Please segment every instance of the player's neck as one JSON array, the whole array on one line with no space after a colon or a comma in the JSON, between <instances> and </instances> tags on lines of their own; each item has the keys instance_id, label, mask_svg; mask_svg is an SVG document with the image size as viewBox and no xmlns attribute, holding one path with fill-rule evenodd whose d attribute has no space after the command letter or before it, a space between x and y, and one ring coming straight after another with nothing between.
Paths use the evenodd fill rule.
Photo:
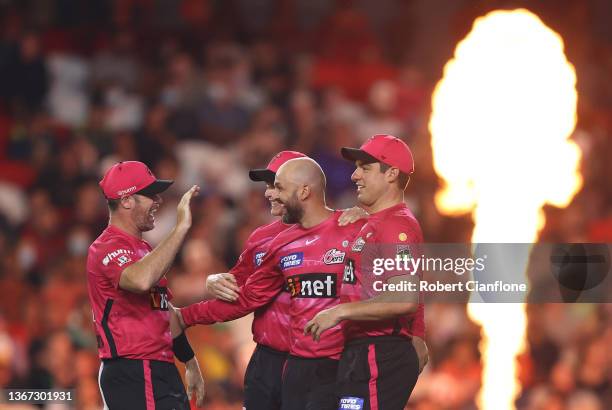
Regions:
<instances>
[{"instance_id":1,"label":"player's neck","mask_svg":"<svg viewBox=\"0 0 612 410\"><path fill-rule=\"evenodd\" d=\"M301 219L300 224L304 229L309 229L323 222L329 218L333 214L333 210L324 205L322 206L318 206L312 209L305 211L303 216Z\"/></svg>"},{"instance_id":2,"label":"player's neck","mask_svg":"<svg viewBox=\"0 0 612 410\"><path fill-rule=\"evenodd\" d=\"M111 214L109 220L109 225L112 225L125 232L139 239L142 239L142 233L136 226L133 222L124 220L126 218L122 218L117 215Z\"/></svg>"},{"instance_id":3,"label":"player's neck","mask_svg":"<svg viewBox=\"0 0 612 410\"><path fill-rule=\"evenodd\" d=\"M384 194L380 197L370 206L366 207L366 211L371 214L379 212L397 205L404 201L404 196L403 191L399 191L394 189L390 189Z\"/></svg>"}]
</instances>

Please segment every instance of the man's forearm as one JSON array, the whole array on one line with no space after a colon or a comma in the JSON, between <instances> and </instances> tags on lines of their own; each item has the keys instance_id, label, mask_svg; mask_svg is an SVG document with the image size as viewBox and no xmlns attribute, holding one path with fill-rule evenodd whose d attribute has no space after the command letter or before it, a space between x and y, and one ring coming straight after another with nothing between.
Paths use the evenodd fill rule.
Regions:
<instances>
[{"instance_id":1,"label":"man's forearm","mask_svg":"<svg viewBox=\"0 0 612 410\"><path fill-rule=\"evenodd\" d=\"M236 302L231 303L219 300L213 300L201 302L185 307L180 310L183 322L188 327L197 324L210 324L221 322L230 321L245 316L258 308L267 304L281 291L284 282L282 273L274 269L261 268L248 277L245 285L241 286Z\"/></svg>"},{"instance_id":2,"label":"man's forearm","mask_svg":"<svg viewBox=\"0 0 612 410\"><path fill-rule=\"evenodd\" d=\"M185 326L188 327L198 324L208 325L220 322L225 322L237 319L247 315L262 306L270 302L277 293L269 293L258 295L255 297L249 297L250 293L241 288L242 292L240 292L238 300L234 303L227 302L219 300L212 300L199 302L180 309L182 319Z\"/></svg>"},{"instance_id":3,"label":"man's forearm","mask_svg":"<svg viewBox=\"0 0 612 410\"><path fill-rule=\"evenodd\" d=\"M148 254L140 260L131 265L124 270L121 275L119 285L123 289L135 292L147 292L152 286L156 284L169 268L174 260L187 232L187 228L175 227L163 241Z\"/></svg>"},{"instance_id":4,"label":"man's forearm","mask_svg":"<svg viewBox=\"0 0 612 410\"><path fill-rule=\"evenodd\" d=\"M386 291L366 300L338 305L338 314L341 320L359 320L363 321L376 320L382 320L412 313L416 311L418 307L418 293L406 291L400 292L390 291ZM399 275L389 278L386 282L390 284L398 284L406 281L418 283L419 279L418 276L410 275Z\"/></svg>"},{"instance_id":5,"label":"man's forearm","mask_svg":"<svg viewBox=\"0 0 612 410\"><path fill-rule=\"evenodd\" d=\"M169 302L170 316L170 320L169 325L171 333L171 336L173 339L180 335L183 331L180 320L179 315L179 309L174 306Z\"/></svg>"},{"instance_id":6,"label":"man's forearm","mask_svg":"<svg viewBox=\"0 0 612 410\"><path fill-rule=\"evenodd\" d=\"M337 306L338 312L338 317L342 320L373 321L387 319L415 312L419 304L413 302L397 301L387 295L381 295L371 299L363 301L341 304Z\"/></svg>"},{"instance_id":7,"label":"man's forearm","mask_svg":"<svg viewBox=\"0 0 612 410\"><path fill-rule=\"evenodd\" d=\"M180 310L184 326L188 327L197 324L213 324L219 322L224 322L234 320L244 316L267 304L272 301L277 294L282 290L283 280L283 276L279 273L275 271L268 271L260 270L255 273L249 278L244 286L241 286L238 298L235 302L231 303L219 300L215 300L205 301L190 305Z\"/></svg>"}]
</instances>

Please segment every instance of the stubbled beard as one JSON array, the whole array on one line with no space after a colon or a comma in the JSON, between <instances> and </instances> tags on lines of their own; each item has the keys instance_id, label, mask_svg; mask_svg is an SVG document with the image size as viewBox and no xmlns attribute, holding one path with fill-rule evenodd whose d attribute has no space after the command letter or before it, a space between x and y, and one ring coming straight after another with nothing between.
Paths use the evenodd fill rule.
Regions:
<instances>
[{"instance_id":1,"label":"stubbled beard","mask_svg":"<svg viewBox=\"0 0 612 410\"><path fill-rule=\"evenodd\" d=\"M298 204L293 202L285 204L285 212L282 217L282 221L286 224L292 224L299 223L302 219L304 212L303 208Z\"/></svg>"},{"instance_id":2,"label":"stubbled beard","mask_svg":"<svg viewBox=\"0 0 612 410\"><path fill-rule=\"evenodd\" d=\"M154 229L154 224L150 224L148 220L148 213L144 215L144 216L137 224L138 229L142 232L146 232Z\"/></svg>"},{"instance_id":3,"label":"stubbled beard","mask_svg":"<svg viewBox=\"0 0 612 410\"><path fill-rule=\"evenodd\" d=\"M154 229L154 223L152 224L149 223L149 218L150 208L149 208L138 217L136 221L137 229L138 227L139 231L144 232L150 231ZM140 202L137 198L137 203L140 204Z\"/></svg>"}]
</instances>

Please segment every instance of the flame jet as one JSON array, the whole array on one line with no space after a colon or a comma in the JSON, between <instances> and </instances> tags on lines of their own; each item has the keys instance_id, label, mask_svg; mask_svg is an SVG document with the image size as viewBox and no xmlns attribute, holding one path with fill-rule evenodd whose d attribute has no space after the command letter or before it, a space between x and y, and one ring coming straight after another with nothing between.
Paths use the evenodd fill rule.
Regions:
<instances>
[{"instance_id":1,"label":"flame jet","mask_svg":"<svg viewBox=\"0 0 612 410\"><path fill-rule=\"evenodd\" d=\"M578 168L582 152L569 138L575 127L577 98L575 70L564 55L562 38L545 25L537 16L525 9L492 12L476 20L470 33L458 44L453 58L445 65L443 77L436 86L432 99L432 113L429 124L435 170L444 183L435 198L436 206L441 213L451 215L471 213L474 223L472 243L514 242L519 243L534 243L545 222L542 207L547 204L565 208L583 184ZM483 384L477 401L480 409L512 410L519 387L516 380L516 355L524 348L526 319L524 304L469 303L468 310L470 317L482 326ZM529 254L520 255L522 266L526 266Z\"/></svg>"}]
</instances>

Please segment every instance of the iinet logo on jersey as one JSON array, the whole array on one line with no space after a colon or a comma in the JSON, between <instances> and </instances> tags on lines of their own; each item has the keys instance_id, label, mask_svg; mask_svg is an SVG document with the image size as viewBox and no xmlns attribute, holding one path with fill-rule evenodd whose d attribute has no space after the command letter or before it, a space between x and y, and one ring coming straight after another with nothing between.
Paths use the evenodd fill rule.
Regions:
<instances>
[{"instance_id":1,"label":"iinet logo on jersey","mask_svg":"<svg viewBox=\"0 0 612 410\"><path fill-rule=\"evenodd\" d=\"M295 275L288 277L286 281L288 289L292 298L333 298L337 297L337 274L313 273L307 274Z\"/></svg>"},{"instance_id":2,"label":"iinet logo on jersey","mask_svg":"<svg viewBox=\"0 0 612 410\"><path fill-rule=\"evenodd\" d=\"M117 258L116 264L121 267L126 263L131 262L131 255L133 255L133 251L125 249L118 249L109 253L103 258L102 263L104 266L108 266L108 264L116 258Z\"/></svg>"}]
</instances>

